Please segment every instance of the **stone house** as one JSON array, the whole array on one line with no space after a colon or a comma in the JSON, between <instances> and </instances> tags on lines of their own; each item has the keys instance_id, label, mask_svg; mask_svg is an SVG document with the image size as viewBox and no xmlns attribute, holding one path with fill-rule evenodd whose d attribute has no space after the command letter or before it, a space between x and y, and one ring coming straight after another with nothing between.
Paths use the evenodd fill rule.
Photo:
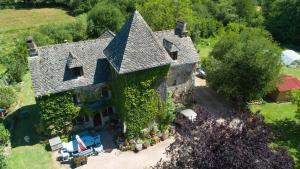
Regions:
<instances>
[{"instance_id":1,"label":"stone house","mask_svg":"<svg viewBox=\"0 0 300 169\"><path fill-rule=\"evenodd\" d=\"M30 72L31 72L34 91L36 97L72 90L76 93L74 100L78 105L88 102L88 107L94 111L93 115L77 118L73 123L87 127L103 127L115 113L115 108L112 106L108 106L104 103L112 99L112 94L108 84L112 81L114 76L145 70L157 67L170 65L166 83L163 90L169 89L176 94L186 92L194 85L194 78L193 74L198 62L198 54L191 39L187 34L185 22L177 21L176 28L172 30L153 32L138 11L135 11L116 35L110 31L106 31L98 39L67 43L37 47L31 38L27 39L30 56L28 59Z\"/></svg>"}]
</instances>

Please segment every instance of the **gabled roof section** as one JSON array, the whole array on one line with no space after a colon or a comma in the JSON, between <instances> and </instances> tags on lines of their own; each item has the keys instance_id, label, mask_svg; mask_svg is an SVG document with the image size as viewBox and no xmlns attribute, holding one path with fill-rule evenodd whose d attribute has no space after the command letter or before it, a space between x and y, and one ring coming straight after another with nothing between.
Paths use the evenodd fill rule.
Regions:
<instances>
[{"instance_id":1,"label":"gabled roof section","mask_svg":"<svg viewBox=\"0 0 300 169\"><path fill-rule=\"evenodd\" d=\"M83 65L82 64L75 55L71 52L69 52L69 57L68 55L67 62L68 68L72 69L73 68L78 67L82 67Z\"/></svg>"},{"instance_id":2,"label":"gabled roof section","mask_svg":"<svg viewBox=\"0 0 300 169\"><path fill-rule=\"evenodd\" d=\"M115 36L115 35L112 31L108 30L105 31L105 32L101 34L99 38L114 38Z\"/></svg>"},{"instance_id":3,"label":"gabled roof section","mask_svg":"<svg viewBox=\"0 0 300 169\"><path fill-rule=\"evenodd\" d=\"M154 32L154 34L158 40L161 44L164 44L164 41L168 41L173 45L171 49L171 51L176 50L178 50L178 56L177 60L172 62L171 66L174 66L186 64L191 64L198 63L199 61L199 56L195 47L190 37L179 37L181 36L175 34L174 30L164 30L166 31L162 31ZM176 48L172 48L175 47L176 45Z\"/></svg>"},{"instance_id":4,"label":"gabled roof section","mask_svg":"<svg viewBox=\"0 0 300 169\"><path fill-rule=\"evenodd\" d=\"M179 48L173 43L166 39L163 39L163 44L165 48L168 52L178 52L179 50Z\"/></svg>"},{"instance_id":5,"label":"gabled roof section","mask_svg":"<svg viewBox=\"0 0 300 169\"><path fill-rule=\"evenodd\" d=\"M122 74L151 68L166 65L171 63L171 59L168 57L168 53L166 51L158 41L154 35L152 31L138 11L135 11L133 15L132 15L121 29L120 31L105 49L104 52L110 63L119 74Z\"/></svg>"},{"instance_id":6,"label":"gabled roof section","mask_svg":"<svg viewBox=\"0 0 300 169\"><path fill-rule=\"evenodd\" d=\"M292 76L285 75L280 78L280 82L278 83L276 87L279 92L284 92L294 90L298 89L296 90L299 90L300 88L300 82L297 78Z\"/></svg>"},{"instance_id":7,"label":"gabled roof section","mask_svg":"<svg viewBox=\"0 0 300 169\"><path fill-rule=\"evenodd\" d=\"M110 78L110 72L109 63L104 55L103 51L112 39L113 38L99 38L97 39L70 43L66 43L39 47L39 55L35 57L28 57L29 67L31 73L34 91L35 91L35 96L41 96L52 93L56 93L74 89L81 87L103 83L107 82ZM82 65L83 72L83 76L79 78L74 78L71 69L73 66L77 67L78 65Z\"/></svg>"}]
</instances>

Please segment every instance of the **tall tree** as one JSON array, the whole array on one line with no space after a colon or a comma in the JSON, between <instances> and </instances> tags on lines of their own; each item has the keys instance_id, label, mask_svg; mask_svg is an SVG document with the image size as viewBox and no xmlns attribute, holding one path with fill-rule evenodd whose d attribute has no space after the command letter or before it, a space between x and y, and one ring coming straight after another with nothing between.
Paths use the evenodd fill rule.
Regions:
<instances>
[{"instance_id":1,"label":"tall tree","mask_svg":"<svg viewBox=\"0 0 300 169\"><path fill-rule=\"evenodd\" d=\"M121 27L125 19L125 18L119 8L118 8L114 5L105 2L101 2L96 5L88 14L88 19L87 17L88 23L88 29L90 36L95 37L99 37L104 31L108 29L114 32L117 32Z\"/></svg>"},{"instance_id":2,"label":"tall tree","mask_svg":"<svg viewBox=\"0 0 300 169\"><path fill-rule=\"evenodd\" d=\"M176 16L177 17L186 21L190 24L192 24L193 20L192 9L192 4L190 0L177 0L177 2L173 0L147 0L143 3L140 3L137 7L137 8L150 26L154 31L169 29L173 29L175 25L176 20ZM178 4L178 9L177 7Z\"/></svg>"},{"instance_id":3,"label":"tall tree","mask_svg":"<svg viewBox=\"0 0 300 169\"><path fill-rule=\"evenodd\" d=\"M289 43L300 44L300 1L298 0L265 0L263 4L263 8L264 14L266 18L266 23L267 29L271 32L275 39L284 43Z\"/></svg>"},{"instance_id":4,"label":"tall tree","mask_svg":"<svg viewBox=\"0 0 300 169\"><path fill-rule=\"evenodd\" d=\"M221 39L215 46L211 53L206 66L207 72L207 78L209 85L230 99L242 98L243 101L247 101L260 98L264 96L274 89L278 78L281 67L280 49L278 47L272 40L271 36L261 29L248 28L240 32L242 33L233 32L229 32L221 38Z\"/></svg>"}]
</instances>

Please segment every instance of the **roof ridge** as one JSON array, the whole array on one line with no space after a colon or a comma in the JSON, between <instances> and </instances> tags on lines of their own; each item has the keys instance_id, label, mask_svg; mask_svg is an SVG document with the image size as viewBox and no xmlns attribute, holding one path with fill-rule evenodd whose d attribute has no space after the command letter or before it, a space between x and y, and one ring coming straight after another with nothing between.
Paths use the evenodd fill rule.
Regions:
<instances>
[{"instance_id":1,"label":"roof ridge","mask_svg":"<svg viewBox=\"0 0 300 169\"><path fill-rule=\"evenodd\" d=\"M90 39L74 42L69 42L65 43L53 44L43 46L39 46L36 48L41 49L48 48L58 46L72 45L75 44L85 43L94 41L108 39L113 39L109 37L107 38L102 38Z\"/></svg>"}]
</instances>

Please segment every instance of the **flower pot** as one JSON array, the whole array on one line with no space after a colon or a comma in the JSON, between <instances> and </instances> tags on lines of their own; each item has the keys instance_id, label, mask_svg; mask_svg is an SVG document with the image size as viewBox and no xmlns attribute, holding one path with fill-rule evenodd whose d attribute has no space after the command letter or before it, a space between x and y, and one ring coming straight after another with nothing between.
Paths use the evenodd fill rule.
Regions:
<instances>
[{"instance_id":1,"label":"flower pot","mask_svg":"<svg viewBox=\"0 0 300 169\"><path fill-rule=\"evenodd\" d=\"M144 143L143 146L144 149L146 149L151 146L150 145L149 143Z\"/></svg>"},{"instance_id":2,"label":"flower pot","mask_svg":"<svg viewBox=\"0 0 300 169\"><path fill-rule=\"evenodd\" d=\"M136 151L141 151L143 149L143 145L141 144L136 144L135 147Z\"/></svg>"}]
</instances>

